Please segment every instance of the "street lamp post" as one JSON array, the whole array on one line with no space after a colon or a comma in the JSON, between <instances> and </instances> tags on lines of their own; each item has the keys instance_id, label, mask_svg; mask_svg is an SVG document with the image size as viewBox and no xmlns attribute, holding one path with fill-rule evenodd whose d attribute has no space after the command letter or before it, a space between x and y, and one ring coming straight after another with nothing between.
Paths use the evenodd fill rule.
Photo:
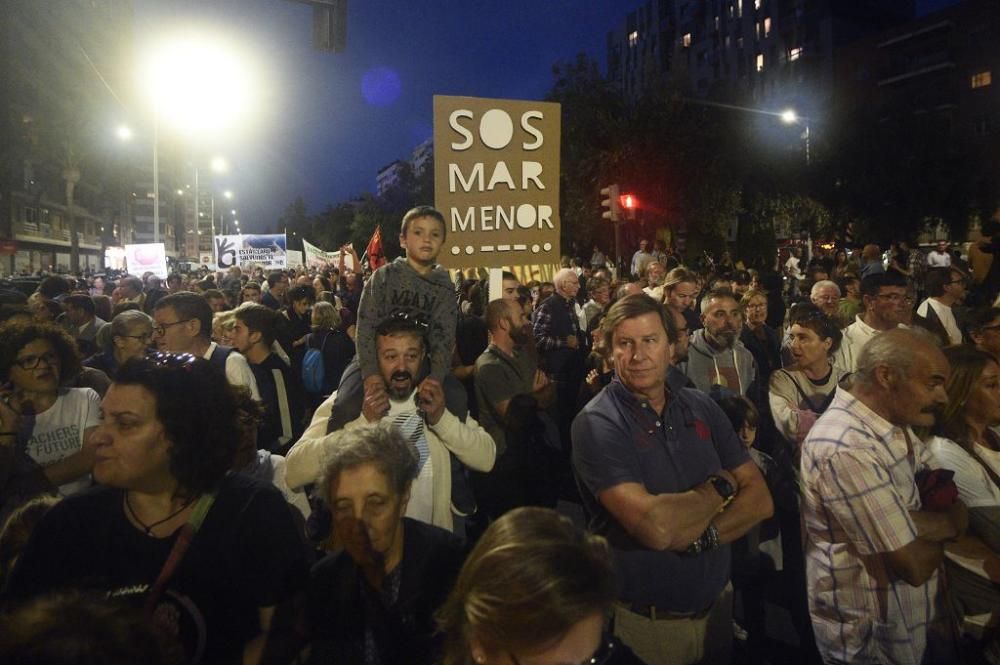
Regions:
<instances>
[{"instance_id":1,"label":"street lamp post","mask_svg":"<svg viewBox=\"0 0 1000 665\"><path fill-rule=\"evenodd\" d=\"M787 109L780 114L782 122L790 125L794 124L801 125L805 128L802 137L804 140L806 167L810 166L810 130L808 118L801 117L794 109Z\"/></svg>"}]
</instances>

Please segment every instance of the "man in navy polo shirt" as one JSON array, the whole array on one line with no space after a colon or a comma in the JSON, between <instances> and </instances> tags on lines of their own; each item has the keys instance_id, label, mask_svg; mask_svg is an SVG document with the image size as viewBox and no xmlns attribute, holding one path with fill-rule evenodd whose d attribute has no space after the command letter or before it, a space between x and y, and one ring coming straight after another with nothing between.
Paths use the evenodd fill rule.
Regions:
<instances>
[{"instance_id":1,"label":"man in navy polo shirt","mask_svg":"<svg viewBox=\"0 0 1000 665\"><path fill-rule=\"evenodd\" d=\"M761 474L745 452L725 415L706 394L683 387L683 376L673 371L667 379L677 333L671 313L646 295L627 296L612 306L601 325L617 376L575 419L572 426L573 464L593 530L607 538L613 550L620 583L620 600L615 611L615 634L649 664L729 663L732 638L732 607L729 544L774 512L772 501Z\"/></svg>"}]
</instances>

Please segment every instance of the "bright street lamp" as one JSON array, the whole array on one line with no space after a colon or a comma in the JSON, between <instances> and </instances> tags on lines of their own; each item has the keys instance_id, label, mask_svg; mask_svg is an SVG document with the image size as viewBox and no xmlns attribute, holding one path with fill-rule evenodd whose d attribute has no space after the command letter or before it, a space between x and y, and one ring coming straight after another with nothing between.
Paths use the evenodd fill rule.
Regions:
<instances>
[{"instance_id":1,"label":"bright street lamp","mask_svg":"<svg viewBox=\"0 0 1000 665\"><path fill-rule=\"evenodd\" d=\"M128 126L124 125L120 125L116 130L116 134L119 139L123 141L128 141L132 139L133 135L132 130Z\"/></svg>"},{"instance_id":2,"label":"bright street lamp","mask_svg":"<svg viewBox=\"0 0 1000 665\"><path fill-rule=\"evenodd\" d=\"M226 190L222 193L226 199L232 199L233 197L233 192L230 190Z\"/></svg>"},{"instance_id":3,"label":"bright street lamp","mask_svg":"<svg viewBox=\"0 0 1000 665\"><path fill-rule=\"evenodd\" d=\"M229 167L228 162L222 156L217 156L213 157L210 163L212 170L217 173L223 173L227 172Z\"/></svg>"},{"instance_id":4,"label":"bright street lamp","mask_svg":"<svg viewBox=\"0 0 1000 665\"><path fill-rule=\"evenodd\" d=\"M806 166L810 166L810 130L807 118L799 116L795 110L789 108L780 113L781 120L786 124L799 124L804 127L804 131L802 137L805 143L805 152Z\"/></svg>"}]
</instances>

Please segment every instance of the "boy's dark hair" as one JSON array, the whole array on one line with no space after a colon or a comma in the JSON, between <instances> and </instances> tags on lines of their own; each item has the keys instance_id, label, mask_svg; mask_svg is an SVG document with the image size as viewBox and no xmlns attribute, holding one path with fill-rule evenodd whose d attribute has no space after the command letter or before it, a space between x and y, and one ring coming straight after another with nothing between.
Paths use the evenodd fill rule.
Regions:
<instances>
[{"instance_id":1,"label":"boy's dark hair","mask_svg":"<svg viewBox=\"0 0 1000 665\"><path fill-rule=\"evenodd\" d=\"M81 309L91 316L95 315L96 310L94 301L89 295L76 294L65 297L62 302L64 306L72 306Z\"/></svg>"},{"instance_id":2,"label":"boy's dark hair","mask_svg":"<svg viewBox=\"0 0 1000 665\"><path fill-rule=\"evenodd\" d=\"M269 288L272 288L278 283L286 276L280 271L273 271L268 274L266 278Z\"/></svg>"},{"instance_id":3,"label":"boy's dark hair","mask_svg":"<svg viewBox=\"0 0 1000 665\"><path fill-rule=\"evenodd\" d=\"M235 310L235 318L244 324L250 332L256 332L261 334L261 343L269 349L275 340L278 313L263 305L247 303Z\"/></svg>"},{"instance_id":4,"label":"boy's dark hair","mask_svg":"<svg viewBox=\"0 0 1000 665\"><path fill-rule=\"evenodd\" d=\"M315 290L312 286L306 285L297 286L288 291L287 296L287 302L292 303L306 300L311 303L315 303Z\"/></svg>"},{"instance_id":5,"label":"boy's dark hair","mask_svg":"<svg viewBox=\"0 0 1000 665\"><path fill-rule=\"evenodd\" d=\"M430 217L440 222L445 237L447 233L447 224L442 213L432 206L416 206L405 213L402 220L400 234L405 237L409 223L414 219L425 217Z\"/></svg>"},{"instance_id":6,"label":"boy's dark hair","mask_svg":"<svg viewBox=\"0 0 1000 665\"><path fill-rule=\"evenodd\" d=\"M199 336L207 339L211 338L212 322L214 314L208 302L202 295L188 291L183 291L165 296L156 303L155 312L167 307L172 308L178 316L178 320L185 320L196 319L200 322Z\"/></svg>"},{"instance_id":7,"label":"boy's dark hair","mask_svg":"<svg viewBox=\"0 0 1000 665\"><path fill-rule=\"evenodd\" d=\"M755 405L749 400L741 395L728 394L716 400L717 403L731 423L735 432L738 434L741 428L745 425L749 425L753 427L758 427L759 419L759 413Z\"/></svg>"}]
</instances>

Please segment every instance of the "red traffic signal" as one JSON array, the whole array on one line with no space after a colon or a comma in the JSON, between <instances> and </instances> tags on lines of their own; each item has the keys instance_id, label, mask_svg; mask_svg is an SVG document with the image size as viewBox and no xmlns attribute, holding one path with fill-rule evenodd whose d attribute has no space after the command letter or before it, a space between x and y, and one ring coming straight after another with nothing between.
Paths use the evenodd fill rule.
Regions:
<instances>
[{"instance_id":1,"label":"red traffic signal","mask_svg":"<svg viewBox=\"0 0 1000 665\"><path fill-rule=\"evenodd\" d=\"M634 194L624 194L620 196L620 204L622 209L625 210L627 218L633 221L636 217L636 212L639 207L639 200Z\"/></svg>"}]
</instances>

